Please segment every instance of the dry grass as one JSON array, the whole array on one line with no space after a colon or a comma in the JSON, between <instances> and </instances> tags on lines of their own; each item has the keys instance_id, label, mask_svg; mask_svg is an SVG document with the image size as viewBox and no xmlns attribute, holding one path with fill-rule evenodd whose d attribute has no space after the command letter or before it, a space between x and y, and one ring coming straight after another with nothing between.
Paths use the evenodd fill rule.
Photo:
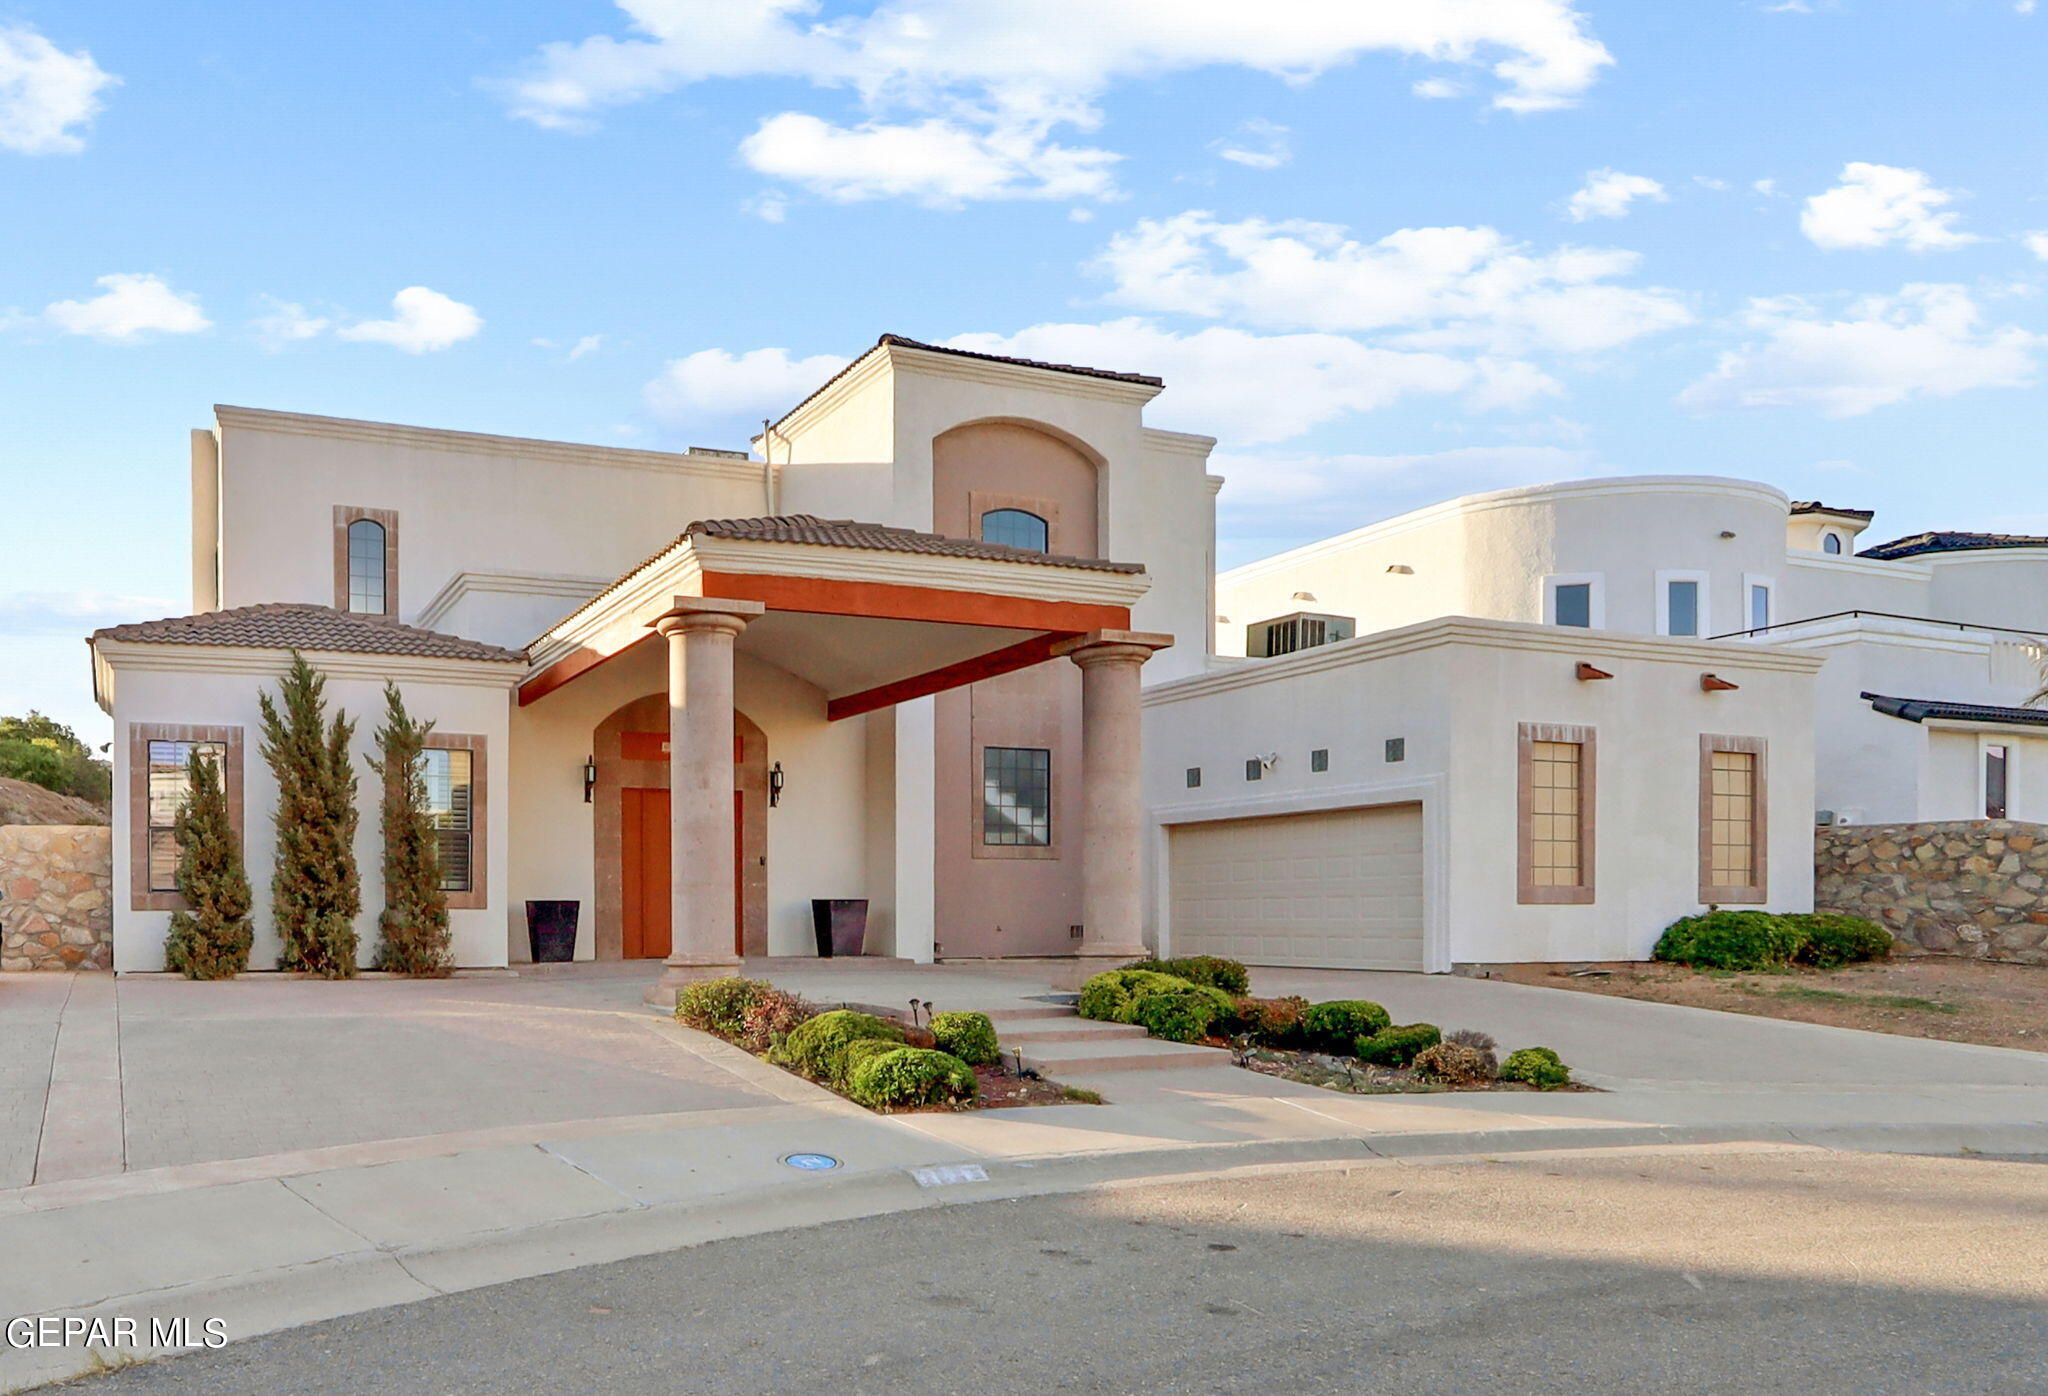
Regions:
<instances>
[{"instance_id":1,"label":"dry grass","mask_svg":"<svg viewBox=\"0 0 2048 1396\"><path fill-rule=\"evenodd\" d=\"M1531 964L1496 967L1493 974L1517 982L1895 1034L2048 1052L2048 966L2005 964L1926 955L1834 970L1796 970L1783 973L1731 973L1646 963L1617 963L1600 966L1613 972L1605 977L1569 977L1563 965Z\"/></svg>"}]
</instances>

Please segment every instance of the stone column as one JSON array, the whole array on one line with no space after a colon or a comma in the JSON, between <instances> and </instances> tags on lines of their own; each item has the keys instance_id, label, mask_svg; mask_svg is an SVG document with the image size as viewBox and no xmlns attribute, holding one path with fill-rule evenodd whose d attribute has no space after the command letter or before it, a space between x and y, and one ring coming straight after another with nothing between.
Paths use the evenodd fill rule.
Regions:
<instances>
[{"instance_id":1,"label":"stone column","mask_svg":"<svg viewBox=\"0 0 2048 1396\"><path fill-rule=\"evenodd\" d=\"M748 622L765 610L759 603L677 596L673 609L654 623L668 645L670 760L672 945L663 975L644 995L646 1002L673 1006L678 988L690 982L736 973L741 962L734 950L736 906L734 875L736 853L733 822L734 642Z\"/></svg>"},{"instance_id":2,"label":"stone column","mask_svg":"<svg viewBox=\"0 0 2048 1396\"><path fill-rule=\"evenodd\" d=\"M1082 865L1082 940L1077 954L1084 959L1134 959L1147 954L1143 941L1143 813L1141 747L1140 669L1153 653L1172 644L1171 636L1127 631L1099 631L1073 638L1056 648L1078 664L1083 674Z\"/></svg>"}]
</instances>

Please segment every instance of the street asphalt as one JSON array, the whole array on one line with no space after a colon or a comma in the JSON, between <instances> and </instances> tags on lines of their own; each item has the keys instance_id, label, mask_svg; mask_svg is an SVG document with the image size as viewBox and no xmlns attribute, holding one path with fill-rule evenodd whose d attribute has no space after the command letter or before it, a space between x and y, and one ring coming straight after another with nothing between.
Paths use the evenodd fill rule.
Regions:
<instances>
[{"instance_id":1,"label":"street asphalt","mask_svg":"<svg viewBox=\"0 0 2048 1396\"><path fill-rule=\"evenodd\" d=\"M1366 1164L929 1209L713 1243L369 1312L83 1381L90 1393L718 1392L1457 1392L2040 1392L2048 1387L2048 1173L2038 1162L1874 1155L1751 1145Z\"/></svg>"}]
</instances>

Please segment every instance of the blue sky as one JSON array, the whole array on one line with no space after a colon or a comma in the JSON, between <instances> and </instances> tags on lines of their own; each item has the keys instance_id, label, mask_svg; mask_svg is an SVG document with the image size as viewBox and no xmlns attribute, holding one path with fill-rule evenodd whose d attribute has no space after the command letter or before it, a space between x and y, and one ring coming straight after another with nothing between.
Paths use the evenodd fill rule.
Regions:
<instances>
[{"instance_id":1,"label":"blue sky","mask_svg":"<svg viewBox=\"0 0 2048 1396\"><path fill-rule=\"evenodd\" d=\"M2048 531L2040 365L2048 349L2048 158L2040 85L2048 17L2027 0L1568 3L1564 0L858 0L657 0L264 7L217 3L0 0L0 467L10 508L0 590L0 712L39 705L104 740L79 636L96 625L186 608L186 434L219 402L610 444L730 446L883 331L1167 376L1154 424L1218 435L1226 564L1472 489L1602 473L1719 473L1880 511L1880 536L1939 526Z\"/></svg>"}]
</instances>

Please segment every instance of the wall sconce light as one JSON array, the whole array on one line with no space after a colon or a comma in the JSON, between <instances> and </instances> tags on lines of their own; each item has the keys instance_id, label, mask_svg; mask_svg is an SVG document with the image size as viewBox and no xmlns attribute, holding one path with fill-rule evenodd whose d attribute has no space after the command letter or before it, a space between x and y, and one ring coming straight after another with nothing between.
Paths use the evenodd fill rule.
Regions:
<instances>
[{"instance_id":1,"label":"wall sconce light","mask_svg":"<svg viewBox=\"0 0 2048 1396\"><path fill-rule=\"evenodd\" d=\"M1387 566L1385 570L1387 574L1404 575L1413 575L1414 571L1411 565L1395 563Z\"/></svg>"},{"instance_id":2,"label":"wall sconce light","mask_svg":"<svg viewBox=\"0 0 2048 1396\"><path fill-rule=\"evenodd\" d=\"M769 803L771 807L779 806L785 782L784 770L778 760L771 768L768 775Z\"/></svg>"},{"instance_id":3,"label":"wall sconce light","mask_svg":"<svg viewBox=\"0 0 2048 1396\"><path fill-rule=\"evenodd\" d=\"M594 787L597 779L597 769L593 757L587 757L583 769L584 790L583 797L586 804L592 803Z\"/></svg>"}]
</instances>

